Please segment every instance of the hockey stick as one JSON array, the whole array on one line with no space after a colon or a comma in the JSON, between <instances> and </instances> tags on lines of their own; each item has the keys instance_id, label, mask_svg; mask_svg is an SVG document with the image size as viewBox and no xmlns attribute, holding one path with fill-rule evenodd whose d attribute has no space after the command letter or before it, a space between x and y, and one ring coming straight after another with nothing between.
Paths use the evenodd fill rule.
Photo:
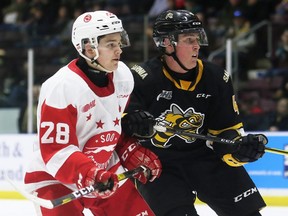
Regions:
<instances>
[{"instance_id":1,"label":"hockey stick","mask_svg":"<svg viewBox=\"0 0 288 216\"><path fill-rule=\"evenodd\" d=\"M199 134L188 132L184 130L179 130L171 128L168 128L164 126L160 125L156 125L155 124L154 129L159 132L164 132L177 134L204 140L227 144L238 144L240 141L229 140L227 139L216 137ZM274 148L266 147L265 148L265 152L288 156L288 151L283 150Z\"/></svg>"},{"instance_id":2,"label":"hockey stick","mask_svg":"<svg viewBox=\"0 0 288 216\"><path fill-rule=\"evenodd\" d=\"M99 189L103 189L104 185L102 184L97 184L85 187L71 193L55 199L51 200L40 198L26 191L18 186L7 176L6 175L6 180L19 192L26 198L31 201L43 207L50 209L63 205L72 201L80 198L94 191ZM149 175L149 169L144 166L140 166L136 168L135 169L124 172L117 175L119 181L121 181L134 176L135 174L147 172Z\"/></svg>"}]
</instances>

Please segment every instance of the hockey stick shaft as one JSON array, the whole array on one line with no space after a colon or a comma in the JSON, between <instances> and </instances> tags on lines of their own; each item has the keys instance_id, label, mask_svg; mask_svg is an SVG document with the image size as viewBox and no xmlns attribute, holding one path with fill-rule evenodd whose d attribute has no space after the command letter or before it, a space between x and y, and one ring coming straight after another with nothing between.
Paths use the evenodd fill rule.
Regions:
<instances>
[{"instance_id":1,"label":"hockey stick shaft","mask_svg":"<svg viewBox=\"0 0 288 216\"><path fill-rule=\"evenodd\" d=\"M100 183L100 184L91 185L83 188L77 191L75 191L69 194L56 199L51 201L53 205L54 208L61 205L65 204L79 198L84 196L96 190L105 190L105 185L104 185ZM148 169L147 168L143 166L140 166L136 168L135 169L124 172L117 175L119 181L125 180L125 179L129 178L138 173L144 172Z\"/></svg>"},{"instance_id":2,"label":"hockey stick shaft","mask_svg":"<svg viewBox=\"0 0 288 216\"><path fill-rule=\"evenodd\" d=\"M206 135L193 133L182 130L178 130L170 128L168 128L164 126L157 125L153 127L155 128L155 130L159 132L164 132L177 134L195 138L204 140L227 144L236 144L240 141L236 141L222 138L209 136ZM282 155L288 156L288 151L283 150L274 148L266 147L265 148L265 152Z\"/></svg>"},{"instance_id":3,"label":"hockey stick shaft","mask_svg":"<svg viewBox=\"0 0 288 216\"><path fill-rule=\"evenodd\" d=\"M15 189L19 192L26 198L31 201L43 207L50 209L63 205L72 201L80 198L100 188L104 186L102 185L97 184L89 186L88 186L78 190L71 193L55 199L53 200L49 200L41 198L38 197L31 194L19 187L15 185L9 177L5 177ZM124 172L117 175L119 181L121 181L134 176L135 175L139 173L142 173L149 172L149 169L144 166L140 166L136 168L135 169Z\"/></svg>"},{"instance_id":4,"label":"hockey stick shaft","mask_svg":"<svg viewBox=\"0 0 288 216\"><path fill-rule=\"evenodd\" d=\"M267 152L281 155L288 156L288 151L283 150L274 148L266 147L265 148L266 153Z\"/></svg>"}]
</instances>

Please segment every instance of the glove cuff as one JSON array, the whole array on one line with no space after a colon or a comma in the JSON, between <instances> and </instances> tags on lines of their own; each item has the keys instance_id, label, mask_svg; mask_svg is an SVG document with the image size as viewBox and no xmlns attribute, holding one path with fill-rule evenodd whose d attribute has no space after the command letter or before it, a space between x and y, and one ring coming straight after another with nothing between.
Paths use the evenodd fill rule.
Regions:
<instances>
[{"instance_id":1,"label":"glove cuff","mask_svg":"<svg viewBox=\"0 0 288 216\"><path fill-rule=\"evenodd\" d=\"M130 158L133 154L140 146L140 144L136 141L134 142L128 142L119 149L117 149L117 152L119 156L121 163L126 164L126 162L130 160Z\"/></svg>"},{"instance_id":2,"label":"glove cuff","mask_svg":"<svg viewBox=\"0 0 288 216\"><path fill-rule=\"evenodd\" d=\"M222 158L222 160L230 166L235 167L243 166L243 165L248 163L246 162L241 162L237 160L237 159L232 156L232 154L225 154Z\"/></svg>"}]
</instances>

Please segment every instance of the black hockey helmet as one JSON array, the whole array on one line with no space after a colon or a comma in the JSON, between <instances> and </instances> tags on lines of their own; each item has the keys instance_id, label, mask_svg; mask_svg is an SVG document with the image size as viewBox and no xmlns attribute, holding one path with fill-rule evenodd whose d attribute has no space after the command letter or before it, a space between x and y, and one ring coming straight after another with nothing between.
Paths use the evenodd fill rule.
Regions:
<instances>
[{"instance_id":1,"label":"black hockey helmet","mask_svg":"<svg viewBox=\"0 0 288 216\"><path fill-rule=\"evenodd\" d=\"M168 10L163 12L157 17L153 27L153 38L155 43L158 48L165 47L163 43L165 38L169 38L171 44L177 46L178 35L184 33L188 33L193 32L198 33L199 37L199 46L208 46L208 41L205 30L202 26L201 20L195 15L191 12L186 10Z\"/></svg>"}]
</instances>

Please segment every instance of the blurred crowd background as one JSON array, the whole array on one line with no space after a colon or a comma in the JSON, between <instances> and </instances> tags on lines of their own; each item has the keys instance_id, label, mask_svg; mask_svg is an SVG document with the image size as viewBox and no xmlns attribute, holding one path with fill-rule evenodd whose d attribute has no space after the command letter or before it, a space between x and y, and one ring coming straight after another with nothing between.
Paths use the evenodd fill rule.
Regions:
<instances>
[{"instance_id":1,"label":"blurred crowd background","mask_svg":"<svg viewBox=\"0 0 288 216\"><path fill-rule=\"evenodd\" d=\"M203 21L210 45L200 49L201 58L211 61L224 67L226 66L226 40L231 38L233 49L233 65L232 76L241 113L246 131L288 131L288 0L60 0L56 1L40 0L0 0L0 109L5 111L16 108L19 112L17 119L17 129L19 133L27 133L27 49L34 49L34 86L33 91L35 98L35 109L41 84L61 67L77 56L70 39L73 21L83 12L98 10L107 10L116 14L123 22L123 26L129 35L131 46L123 50L122 60L129 65L141 62L158 54L152 39L152 27L154 19L158 14L167 9L186 9L194 13ZM0 119L0 124L7 124Z\"/></svg>"}]
</instances>

